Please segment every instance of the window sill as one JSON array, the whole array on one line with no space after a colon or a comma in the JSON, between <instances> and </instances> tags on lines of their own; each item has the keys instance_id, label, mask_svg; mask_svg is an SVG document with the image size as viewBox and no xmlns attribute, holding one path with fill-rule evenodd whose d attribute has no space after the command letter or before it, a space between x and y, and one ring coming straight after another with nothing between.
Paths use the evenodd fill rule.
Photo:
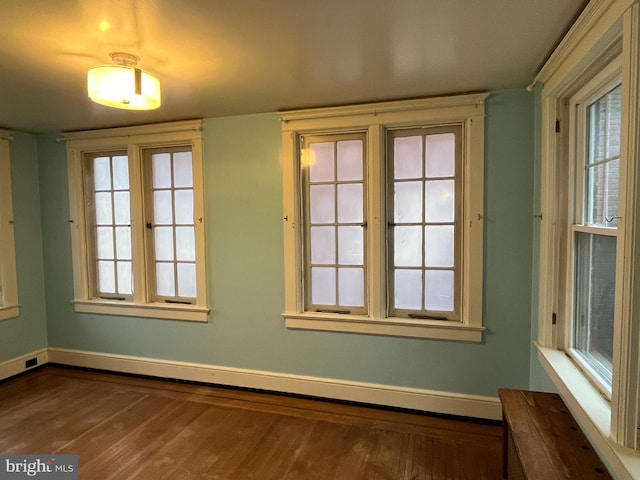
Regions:
<instances>
[{"instance_id":1,"label":"window sill","mask_svg":"<svg viewBox=\"0 0 640 480\"><path fill-rule=\"evenodd\" d=\"M539 361L557 388L572 413L578 421L589 439L595 447L616 478L633 479L640 479L640 453L633 450L619 446L610 438L611 430L611 408L609 403L592 383L586 378L582 372L563 351L537 345Z\"/></svg>"},{"instance_id":2,"label":"window sill","mask_svg":"<svg viewBox=\"0 0 640 480\"><path fill-rule=\"evenodd\" d=\"M209 309L207 308L189 305L160 304L160 303L138 304L127 302L104 300L76 300L72 301L76 312L111 315L141 317L171 320L191 321L198 322L208 322Z\"/></svg>"},{"instance_id":3,"label":"window sill","mask_svg":"<svg viewBox=\"0 0 640 480\"><path fill-rule=\"evenodd\" d=\"M403 337L444 340L452 341L478 343L482 342L485 327L464 325L458 322L454 322L434 320L421 320L392 317L378 320L365 316L317 313L310 313L288 314L283 314L286 327L290 329L312 330Z\"/></svg>"},{"instance_id":4,"label":"window sill","mask_svg":"<svg viewBox=\"0 0 640 480\"><path fill-rule=\"evenodd\" d=\"M9 319L14 318L19 316L19 312L20 306L18 305L8 305L6 306L0 306L0 321Z\"/></svg>"}]
</instances>

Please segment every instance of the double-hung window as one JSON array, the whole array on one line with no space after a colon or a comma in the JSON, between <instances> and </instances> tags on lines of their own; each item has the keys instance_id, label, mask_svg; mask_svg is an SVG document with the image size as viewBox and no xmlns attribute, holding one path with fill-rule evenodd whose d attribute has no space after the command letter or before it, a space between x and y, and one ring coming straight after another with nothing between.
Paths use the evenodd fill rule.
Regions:
<instances>
[{"instance_id":1,"label":"double-hung window","mask_svg":"<svg viewBox=\"0 0 640 480\"><path fill-rule=\"evenodd\" d=\"M14 232L14 222L12 206L12 198L9 142L11 138L10 133L0 130L0 320L6 319L18 316L19 311L18 300Z\"/></svg>"},{"instance_id":2,"label":"double-hung window","mask_svg":"<svg viewBox=\"0 0 640 480\"><path fill-rule=\"evenodd\" d=\"M569 305L571 321L569 325L568 351L608 396L611 392L613 353L613 340L618 232L618 215L620 163L621 91L620 78L616 77L611 81L595 85L587 84L588 97L580 91L573 99L571 103L573 145L575 145L573 159L575 167L571 177L574 195L573 220L568 237L571 264L569 280L573 290L572 301Z\"/></svg>"},{"instance_id":3,"label":"double-hung window","mask_svg":"<svg viewBox=\"0 0 640 480\"><path fill-rule=\"evenodd\" d=\"M201 321L207 321L207 312L204 254L204 224L202 178L201 121L177 123L67 134L72 242L74 254L74 269L75 303L76 311Z\"/></svg>"},{"instance_id":4,"label":"double-hung window","mask_svg":"<svg viewBox=\"0 0 640 480\"><path fill-rule=\"evenodd\" d=\"M286 325L290 328L310 329L466 341L482 341L482 247L484 94L313 110L283 112L285 263Z\"/></svg>"},{"instance_id":5,"label":"double-hung window","mask_svg":"<svg viewBox=\"0 0 640 480\"><path fill-rule=\"evenodd\" d=\"M626 0L612 0L605 2L591 2L539 74L541 106L540 262L538 300L538 359L595 446L607 462L616 478L637 478L640 464L636 450L640 449L640 309L639 297L640 207L639 130L640 116L640 3Z\"/></svg>"}]
</instances>

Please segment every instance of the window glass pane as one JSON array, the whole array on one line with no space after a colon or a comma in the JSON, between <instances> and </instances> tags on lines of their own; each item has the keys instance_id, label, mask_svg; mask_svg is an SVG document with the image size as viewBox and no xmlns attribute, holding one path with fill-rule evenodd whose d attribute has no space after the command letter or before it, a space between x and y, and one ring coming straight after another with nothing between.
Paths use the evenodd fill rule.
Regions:
<instances>
[{"instance_id":1,"label":"window glass pane","mask_svg":"<svg viewBox=\"0 0 640 480\"><path fill-rule=\"evenodd\" d=\"M339 305L358 307L364 306L364 270L361 268L338 268L339 294Z\"/></svg>"},{"instance_id":2,"label":"window glass pane","mask_svg":"<svg viewBox=\"0 0 640 480\"><path fill-rule=\"evenodd\" d=\"M335 189L334 185L311 185L310 188L310 219L311 223L333 223L335 220Z\"/></svg>"},{"instance_id":3,"label":"window glass pane","mask_svg":"<svg viewBox=\"0 0 640 480\"><path fill-rule=\"evenodd\" d=\"M194 227L176 227L175 231L176 235L176 259L179 261L195 261L195 236Z\"/></svg>"},{"instance_id":4,"label":"window glass pane","mask_svg":"<svg viewBox=\"0 0 640 480\"><path fill-rule=\"evenodd\" d=\"M319 305L336 305L336 269L327 267L311 267L311 282L312 286L311 299L312 304Z\"/></svg>"},{"instance_id":5,"label":"window glass pane","mask_svg":"<svg viewBox=\"0 0 640 480\"><path fill-rule=\"evenodd\" d=\"M194 223L193 204L193 190L175 190L175 224L190 225Z\"/></svg>"},{"instance_id":6,"label":"window glass pane","mask_svg":"<svg viewBox=\"0 0 640 480\"><path fill-rule=\"evenodd\" d=\"M157 227L154 229L155 247L155 260L168 261L174 260L173 235L173 228L169 227Z\"/></svg>"},{"instance_id":7,"label":"window glass pane","mask_svg":"<svg viewBox=\"0 0 640 480\"><path fill-rule=\"evenodd\" d=\"M115 224L120 225L130 225L130 195L128 191L118 191L114 193L114 202Z\"/></svg>"},{"instance_id":8,"label":"window glass pane","mask_svg":"<svg viewBox=\"0 0 640 480\"><path fill-rule=\"evenodd\" d=\"M172 195L170 190L162 190L153 192L154 200L154 224L167 225L173 223L173 214Z\"/></svg>"},{"instance_id":9,"label":"window glass pane","mask_svg":"<svg viewBox=\"0 0 640 480\"><path fill-rule=\"evenodd\" d=\"M443 134L427 135L425 139L426 147L426 177L451 177L455 175L455 136L452 132Z\"/></svg>"},{"instance_id":10,"label":"window glass pane","mask_svg":"<svg viewBox=\"0 0 640 480\"><path fill-rule=\"evenodd\" d=\"M423 182L420 181L416 182L394 182L394 223L410 223L421 222L423 217L423 194L422 190Z\"/></svg>"},{"instance_id":11,"label":"window glass pane","mask_svg":"<svg viewBox=\"0 0 640 480\"><path fill-rule=\"evenodd\" d=\"M337 144L337 181L343 181L363 180L363 142L360 140L349 140L347 141L339 141Z\"/></svg>"},{"instance_id":12,"label":"window glass pane","mask_svg":"<svg viewBox=\"0 0 640 480\"><path fill-rule=\"evenodd\" d=\"M588 224L599 226L617 226L618 199L619 159L589 167L587 171L587 205L586 220Z\"/></svg>"},{"instance_id":13,"label":"window glass pane","mask_svg":"<svg viewBox=\"0 0 640 480\"><path fill-rule=\"evenodd\" d=\"M454 226L445 225L443 226L425 226L425 266L430 267L454 267Z\"/></svg>"},{"instance_id":14,"label":"window glass pane","mask_svg":"<svg viewBox=\"0 0 640 480\"><path fill-rule=\"evenodd\" d=\"M167 296L171 297L175 296L175 288L174 263L156 263L156 284L157 294L161 296Z\"/></svg>"},{"instance_id":15,"label":"window glass pane","mask_svg":"<svg viewBox=\"0 0 640 480\"><path fill-rule=\"evenodd\" d=\"M193 186L192 159L192 152L176 152L174 155L174 188L189 188Z\"/></svg>"},{"instance_id":16,"label":"window glass pane","mask_svg":"<svg viewBox=\"0 0 640 480\"><path fill-rule=\"evenodd\" d=\"M394 179L423 178L423 169L422 136L411 136L409 137L396 137L394 140Z\"/></svg>"},{"instance_id":17,"label":"window glass pane","mask_svg":"<svg viewBox=\"0 0 640 480\"><path fill-rule=\"evenodd\" d=\"M338 263L341 265L364 265L364 242L363 227L357 226L342 226L338 228Z\"/></svg>"},{"instance_id":18,"label":"window glass pane","mask_svg":"<svg viewBox=\"0 0 640 480\"><path fill-rule=\"evenodd\" d=\"M332 265L336 263L336 258L335 245L336 241L335 234L335 227L311 227L311 264L328 264Z\"/></svg>"},{"instance_id":19,"label":"window glass pane","mask_svg":"<svg viewBox=\"0 0 640 480\"><path fill-rule=\"evenodd\" d=\"M443 270L425 270L425 310L449 312L453 311L454 301L454 276L453 271Z\"/></svg>"},{"instance_id":20,"label":"window glass pane","mask_svg":"<svg viewBox=\"0 0 640 480\"><path fill-rule=\"evenodd\" d=\"M129 181L128 160L128 156L115 156L112 158L113 168L113 184L115 190L129 190Z\"/></svg>"},{"instance_id":21,"label":"window glass pane","mask_svg":"<svg viewBox=\"0 0 640 480\"><path fill-rule=\"evenodd\" d=\"M102 293L116 293L115 286L115 280L114 261L98 261L98 281L99 285L98 290Z\"/></svg>"},{"instance_id":22,"label":"window glass pane","mask_svg":"<svg viewBox=\"0 0 640 480\"><path fill-rule=\"evenodd\" d=\"M394 298L395 308L402 309L418 310L422 309L422 294L423 290L422 279L422 270L412 270L396 269L394 273Z\"/></svg>"},{"instance_id":23,"label":"window glass pane","mask_svg":"<svg viewBox=\"0 0 640 480\"><path fill-rule=\"evenodd\" d=\"M97 259L114 259L114 246L113 231L112 227L97 227L96 231L97 249Z\"/></svg>"},{"instance_id":24,"label":"window glass pane","mask_svg":"<svg viewBox=\"0 0 640 480\"><path fill-rule=\"evenodd\" d=\"M359 183L357 184L340 184L337 186L338 202L338 222L343 223L359 223L363 222L363 185Z\"/></svg>"},{"instance_id":25,"label":"window glass pane","mask_svg":"<svg viewBox=\"0 0 640 480\"><path fill-rule=\"evenodd\" d=\"M95 196L95 207L96 225L111 225L113 221L112 212L112 194L109 192L96 192L94 198Z\"/></svg>"},{"instance_id":26,"label":"window glass pane","mask_svg":"<svg viewBox=\"0 0 640 480\"><path fill-rule=\"evenodd\" d=\"M396 226L394 229L394 266L423 266L422 257L422 232L423 230L421 226L405 226L407 227Z\"/></svg>"},{"instance_id":27,"label":"window glass pane","mask_svg":"<svg viewBox=\"0 0 640 480\"><path fill-rule=\"evenodd\" d=\"M116 227L116 250L117 258L121 260L131 260L131 227Z\"/></svg>"},{"instance_id":28,"label":"window glass pane","mask_svg":"<svg viewBox=\"0 0 640 480\"><path fill-rule=\"evenodd\" d=\"M171 155L168 153L158 153L156 154L152 154L152 168L153 188L171 188L172 184L171 165Z\"/></svg>"},{"instance_id":29,"label":"window glass pane","mask_svg":"<svg viewBox=\"0 0 640 480\"><path fill-rule=\"evenodd\" d=\"M610 158L620 156L621 101L621 84L589 106L587 114L589 119L589 153L588 164L595 163Z\"/></svg>"},{"instance_id":30,"label":"window glass pane","mask_svg":"<svg viewBox=\"0 0 640 480\"><path fill-rule=\"evenodd\" d=\"M97 157L93 159L93 165L94 187L95 191L110 190L111 188L111 172L110 157Z\"/></svg>"},{"instance_id":31,"label":"window glass pane","mask_svg":"<svg viewBox=\"0 0 640 480\"><path fill-rule=\"evenodd\" d=\"M574 347L580 351L591 366L610 384L611 380L613 348L613 323L615 306L614 302L616 259L616 237L578 232L576 236L576 268L574 338Z\"/></svg>"},{"instance_id":32,"label":"window glass pane","mask_svg":"<svg viewBox=\"0 0 640 480\"><path fill-rule=\"evenodd\" d=\"M192 263L177 263L178 287L178 296L194 298L196 297L196 266Z\"/></svg>"},{"instance_id":33,"label":"window glass pane","mask_svg":"<svg viewBox=\"0 0 640 480\"><path fill-rule=\"evenodd\" d=\"M131 262L117 262L118 280L118 293L125 294L132 294L132 273Z\"/></svg>"},{"instance_id":34,"label":"window glass pane","mask_svg":"<svg viewBox=\"0 0 640 480\"><path fill-rule=\"evenodd\" d=\"M454 180L439 180L435 181L425 181L425 222L453 222L455 219L455 187Z\"/></svg>"},{"instance_id":35,"label":"window glass pane","mask_svg":"<svg viewBox=\"0 0 640 480\"><path fill-rule=\"evenodd\" d=\"M320 143L311 143L309 146L309 178L311 182L335 181L334 166L334 142L322 142Z\"/></svg>"}]
</instances>

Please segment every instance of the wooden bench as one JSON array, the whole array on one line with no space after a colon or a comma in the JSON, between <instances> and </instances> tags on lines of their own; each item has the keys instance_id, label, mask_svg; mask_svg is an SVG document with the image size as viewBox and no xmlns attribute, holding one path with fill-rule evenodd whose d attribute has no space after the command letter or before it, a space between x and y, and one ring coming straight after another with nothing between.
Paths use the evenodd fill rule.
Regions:
<instances>
[{"instance_id":1,"label":"wooden bench","mask_svg":"<svg viewBox=\"0 0 640 480\"><path fill-rule=\"evenodd\" d=\"M559 395L555 394L507 389L499 389L499 395L502 405L504 436L503 467L503 475L505 479L549 480L570 479L586 480L593 479L603 480L612 478Z\"/></svg>"}]
</instances>

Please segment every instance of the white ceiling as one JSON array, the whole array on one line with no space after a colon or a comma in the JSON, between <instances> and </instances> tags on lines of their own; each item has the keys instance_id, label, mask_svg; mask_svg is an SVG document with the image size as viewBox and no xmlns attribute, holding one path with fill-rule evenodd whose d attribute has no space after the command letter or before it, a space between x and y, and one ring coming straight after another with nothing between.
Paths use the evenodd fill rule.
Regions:
<instances>
[{"instance_id":1,"label":"white ceiling","mask_svg":"<svg viewBox=\"0 0 640 480\"><path fill-rule=\"evenodd\" d=\"M582 0L0 0L0 128L37 132L88 129L195 118L266 112L284 109L375 101L528 86L539 67L587 2ZM163 105L154 112L119 111L92 103L86 96L86 71L90 66L110 62L109 53L122 50L141 57L139 66L159 76L163 90Z\"/></svg>"}]
</instances>

